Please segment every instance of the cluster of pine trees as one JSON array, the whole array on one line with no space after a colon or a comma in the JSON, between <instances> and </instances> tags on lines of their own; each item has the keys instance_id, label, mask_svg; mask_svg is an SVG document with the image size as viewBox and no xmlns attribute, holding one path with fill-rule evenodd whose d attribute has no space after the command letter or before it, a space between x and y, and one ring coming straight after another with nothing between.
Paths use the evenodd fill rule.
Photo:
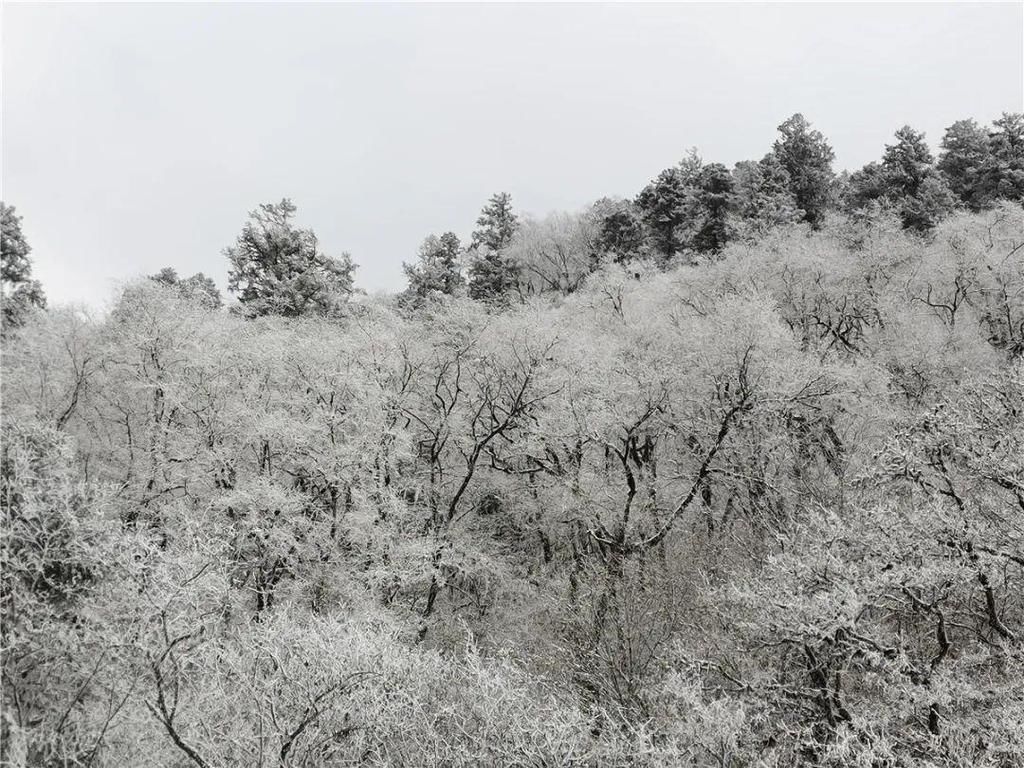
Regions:
<instances>
[{"instance_id":1,"label":"cluster of pine trees","mask_svg":"<svg viewBox=\"0 0 1024 768\"><path fill-rule=\"evenodd\" d=\"M957 121L945 131L938 162L928 147L923 134L906 125L895 133L894 143L885 147L883 158L853 173L836 174L833 167L834 152L827 139L799 113L779 126L779 137L764 159L737 163L731 171L720 163L704 163L694 149L682 162L663 171L632 200L602 198L584 213L519 222L507 193L496 194L483 210L465 253L454 233L426 239L416 263L405 266L409 284L403 299L417 306L428 296L464 291L463 262L468 263L468 296L496 302L547 291L570 293L607 258L620 262L649 258L664 268L719 253L732 241L755 242L777 227L803 223L819 229L828 215L895 215L905 228L924 234L956 209L987 210L1002 201L1024 198L1024 114L1005 114L986 131L971 120Z\"/></svg>"},{"instance_id":2,"label":"cluster of pine trees","mask_svg":"<svg viewBox=\"0 0 1024 768\"><path fill-rule=\"evenodd\" d=\"M426 239L403 294L355 299L352 258L324 255L314 232L295 226L291 202L259 206L226 253L235 303L228 312L213 280L168 269L123 287L105 316L45 304L14 209L4 206L0 600L0 765L9 766L636 766L972 766L1014 768L1024 760L1024 215L1021 116L1007 115L986 132L965 121L949 129L936 162L913 131L901 130L879 164L835 177L829 145L799 115L786 122L769 156L728 169L689 157L629 200L601 200L585 213L519 217L505 194L489 201L466 248L450 233Z\"/></svg>"},{"instance_id":3,"label":"cluster of pine trees","mask_svg":"<svg viewBox=\"0 0 1024 768\"><path fill-rule=\"evenodd\" d=\"M718 254L731 242L756 242L776 228L802 223L819 229L829 215L893 215L908 229L925 235L954 210L984 211L1004 201L1024 198L1024 115L1006 113L985 130L973 120L959 120L946 130L937 161L921 133L908 126L899 129L880 160L852 173L833 171L834 152L826 138L798 113L780 125L771 152L759 161L738 162L731 171L720 163L704 163L694 149L677 165L664 170L632 200L603 198L583 212L554 214L539 220L517 216L508 193L496 193L483 208L466 248L453 231L424 239L415 262L403 264L409 285L397 298L404 307L419 308L430 298L464 295L493 304L506 304L538 293L572 293L605 261L651 260L664 269ZM315 232L294 226L295 205L289 199L262 205L252 212L235 244L223 251L230 264L228 289L239 298L235 309L247 315L326 316L342 314L355 289L355 265L347 252L335 259L321 252ZM4 315L6 324L16 326L32 306L46 306L39 282L31 280L28 252L14 208L4 206ZM212 280L201 273L181 281L170 266L151 278L221 306L222 298Z\"/></svg>"}]
</instances>

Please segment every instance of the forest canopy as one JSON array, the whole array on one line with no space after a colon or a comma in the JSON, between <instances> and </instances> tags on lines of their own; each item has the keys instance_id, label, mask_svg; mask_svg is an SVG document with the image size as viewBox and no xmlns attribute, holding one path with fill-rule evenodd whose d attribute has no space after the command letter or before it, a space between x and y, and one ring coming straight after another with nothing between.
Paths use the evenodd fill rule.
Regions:
<instances>
[{"instance_id":1,"label":"forest canopy","mask_svg":"<svg viewBox=\"0 0 1024 768\"><path fill-rule=\"evenodd\" d=\"M518 214L504 192L488 200L466 245L452 232L428 237L406 270L409 286L397 296L359 296L351 257L325 255L313 231L296 227L291 200L258 206L225 253L237 302L229 309L204 273L181 279L173 266L124 286L104 316L44 303L13 208L3 208L3 375L0 765L59 766L573 765L578 766L1019 766L1024 753L1024 116L1008 114L986 129L964 120L948 129L937 158L913 128L899 129L880 161L852 174L836 174L828 140L796 114L764 157L727 168L691 153L630 199L603 198L582 213Z\"/></svg>"}]
</instances>

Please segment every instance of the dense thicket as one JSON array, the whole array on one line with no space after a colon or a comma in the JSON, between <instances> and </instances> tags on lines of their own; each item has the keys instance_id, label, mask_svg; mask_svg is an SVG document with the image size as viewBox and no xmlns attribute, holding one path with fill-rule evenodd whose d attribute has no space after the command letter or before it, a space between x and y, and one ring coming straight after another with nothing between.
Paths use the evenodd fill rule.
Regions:
<instances>
[{"instance_id":1,"label":"dense thicket","mask_svg":"<svg viewBox=\"0 0 1024 768\"><path fill-rule=\"evenodd\" d=\"M652 202L603 200L585 215L515 216L506 195L493 198L470 245L495 293L466 297L454 234L426 240L401 297L351 298L351 269L334 270L309 233L289 224L294 207L261 207L228 254L246 298L241 312L219 311L201 274L184 281L168 270L127 286L103 318L65 307L29 313L5 340L0 504L4 537L0 591L3 679L0 763L23 766L493 765L666 766L1019 766L1024 748L1024 207L1000 199L919 225L907 215L935 177L914 132L902 131L878 170L879 183L904 190L810 218L815 173L794 181L784 159L773 155L730 171L692 158L652 186ZM784 134L795 156L829 156L804 121L790 121ZM669 198L697 216L657 230L672 214ZM676 254L659 251L661 238L684 243Z\"/></svg>"},{"instance_id":2,"label":"dense thicket","mask_svg":"<svg viewBox=\"0 0 1024 768\"><path fill-rule=\"evenodd\" d=\"M1022 523L1024 508L1024 220L1019 206L948 219L927 242L884 219L779 230L758 245L730 245L719 261L667 272L608 264L562 302L533 301L496 315L467 298L413 318L366 300L342 320L245 319L216 311L152 280L133 285L103 321L62 309L32 317L5 351L3 476L4 746L7 763L36 765L477 764L893 764L1014 765L1021 757Z\"/></svg>"},{"instance_id":3,"label":"dense thicket","mask_svg":"<svg viewBox=\"0 0 1024 768\"><path fill-rule=\"evenodd\" d=\"M32 278L31 261L29 257L31 249L22 232L21 217L16 214L14 207L0 202L0 292L3 330L15 328L23 324L32 311L46 306L45 294L39 281Z\"/></svg>"}]
</instances>

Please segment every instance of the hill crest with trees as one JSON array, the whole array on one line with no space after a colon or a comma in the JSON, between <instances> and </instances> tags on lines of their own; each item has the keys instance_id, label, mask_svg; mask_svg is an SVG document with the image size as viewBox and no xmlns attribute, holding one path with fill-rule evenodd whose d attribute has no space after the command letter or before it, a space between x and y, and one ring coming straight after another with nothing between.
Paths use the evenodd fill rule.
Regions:
<instances>
[{"instance_id":1,"label":"hill crest with trees","mask_svg":"<svg viewBox=\"0 0 1024 768\"><path fill-rule=\"evenodd\" d=\"M784 123L769 155L728 169L692 154L654 179L634 200L603 199L582 214L518 215L504 194L484 207L467 248L450 231L423 242L402 295L355 300L352 257L324 255L313 232L295 227L291 201L259 206L226 254L239 304L224 312L218 288L201 273L182 279L172 267L126 286L104 318L44 304L13 209L4 207L2 515L0 764L9 765L328 766L341 765L794 766L1018 766L1024 748L1024 249L1024 118L1009 114L987 131L966 120L949 128L937 160L914 130L901 129L879 163L836 177L827 141L799 115Z\"/></svg>"}]
</instances>

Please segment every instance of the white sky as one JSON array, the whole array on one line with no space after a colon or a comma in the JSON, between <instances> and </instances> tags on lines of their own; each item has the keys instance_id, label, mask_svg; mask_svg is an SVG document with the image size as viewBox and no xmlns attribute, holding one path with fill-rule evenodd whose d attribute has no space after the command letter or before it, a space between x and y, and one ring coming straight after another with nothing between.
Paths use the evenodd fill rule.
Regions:
<instances>
[{"instance_id":1,"label":"white sky","mask_svg":"<svg viewBox=\"0 0 1024 768\"><path fill-rule=\"evenodd\" d=\"M964 116L984 122L1023 107L1024 4L410 5L176 4L51 5L3 3L2 197L22 215L39 276L52 302L104 303L118 281L173 265L183 275L203 270L226 289L226 262L222 255L258 203L292 197L301 225L314 227L327 253L349 250L360 267L356 283L369 290L403 288L401 261L412 260L423 237L450 229L466 238L486 197L498 190L511 191L516 209L541 214L554 209L577 209L603 195L630 196L694 145L708 162L760 158L771 146L778 123L800 110L833 142L839 168L854 168L878 157L896 129L906 123L926 132L934 150L945 126Z\"/></svg>"}]
</instances>

